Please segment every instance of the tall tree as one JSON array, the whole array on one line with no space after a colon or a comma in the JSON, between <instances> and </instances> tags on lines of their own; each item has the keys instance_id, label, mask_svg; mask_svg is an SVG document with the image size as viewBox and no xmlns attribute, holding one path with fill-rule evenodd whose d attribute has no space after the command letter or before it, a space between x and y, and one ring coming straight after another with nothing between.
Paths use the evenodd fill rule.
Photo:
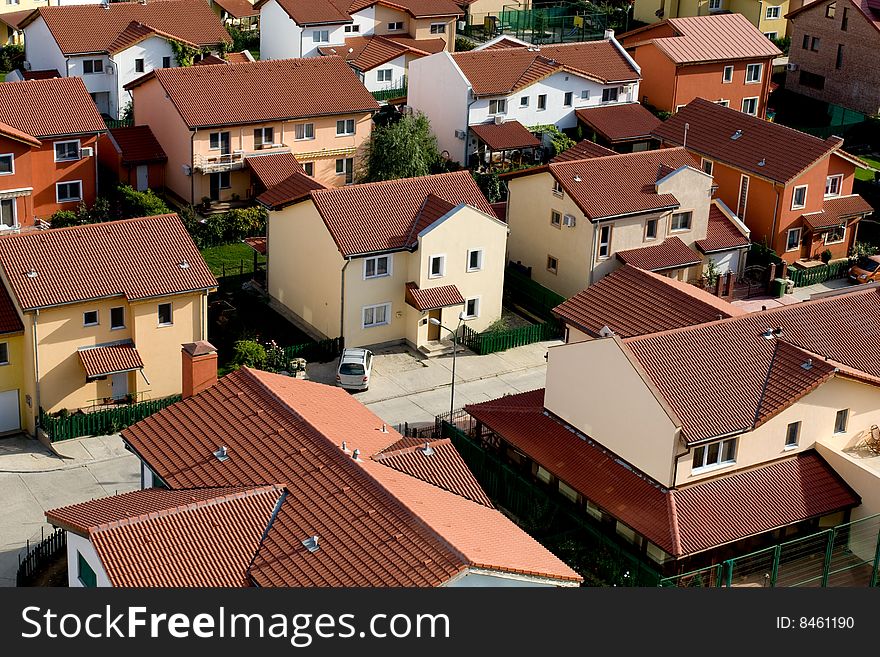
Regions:
<instances>
[{"instance_id":1,"label":"tall tree","mask_svg":"<svg viewBox=\"0 0 880 657\"><path fill-rule=\"evenodd\" d=\"M370 138L365 143L359 182L371 182L421 176L434 172L441 160L436 138L431 130L430 123L426 116L420 112L405 114L395 121L391 121L384 125L374 124Z\"/></svg>"}]
</instances>

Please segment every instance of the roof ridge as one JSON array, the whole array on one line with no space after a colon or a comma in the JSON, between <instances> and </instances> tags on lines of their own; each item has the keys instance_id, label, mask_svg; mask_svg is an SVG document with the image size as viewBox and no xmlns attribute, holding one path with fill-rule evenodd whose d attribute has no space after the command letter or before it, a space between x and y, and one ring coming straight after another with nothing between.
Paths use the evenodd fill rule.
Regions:
<instances>
[{"instance_id":1,"label":"roof ridge","mask_svg":"<svg viewBox=\"0 0 880 657\"><path fill-rule=\"evenodd\" d=\"M682 550L676 500L675 498L676 488L669 488L666 492L668 518L672 543L675 555L682 555Z\"/></svg>"},{"instance_id":2,"label":"roof ridge","mask_svg":"<svg viewBox=\"0 0 880 657\"><path fill-rule=\"evenodd\" d=\"M753 430L758 424L769 384L774 368L774 366L779 355L780 344L784 341L777 339L774 345L773 355L772 355L757 402L755 409L754 417L750 429Z\"/></svg>"},{"instance_id":3,"label":"roof ridge","mask_svg":"<svg viewBox=\"0 0 880 657\"><path fill-rule=\"evenodd\" d=\"M561 165L572 164L589 161L621 159L628 158L637 160L660 156L682 151L686 153L688 150L681 146L675 146L667 148L646 151L637 151L622 153L616 153L556 162L551 162L546 166L553 167L557 167ZM675 171L683 167L690 166L686 164L678 167ZM583 108L586 109L600 109L598 108ZM668 166L663 164L661 162L661 166Z\"/></svg>"},{"instance_id":4,"label":"roof ridge","mask_svg":"<svg viewBox=\"0 0 880 657\"><path fill-rule=\"evenodd\" d=\"M318 190L312 190L312 195L322 195L329 194L334 192L349 193L348 190L352 190L361 189L369 187L388 186L401 185L407 181L416 180L420 181L442 177L461 177L471 174L466 170L445 172L412 178L403 178L359 183L342 187L328 187Z\"/></svg>"},{"instance_id":5,"label":"roof ridge","mask_svg":"<svg viewBox=\"0 0 880 657\"><path fill-rule=\"evenodd\" d=\"M162 214L142 217L138 217L86 224L45 229L34 231L23 232L14 234L0 234L0 239L24 239L35 235L50 234L57 234L62 232L79 231L87 229L94 229L104 226L143 222L174 217L180 218L176 212L171 212Z\"/></svg>"}]
</instances>

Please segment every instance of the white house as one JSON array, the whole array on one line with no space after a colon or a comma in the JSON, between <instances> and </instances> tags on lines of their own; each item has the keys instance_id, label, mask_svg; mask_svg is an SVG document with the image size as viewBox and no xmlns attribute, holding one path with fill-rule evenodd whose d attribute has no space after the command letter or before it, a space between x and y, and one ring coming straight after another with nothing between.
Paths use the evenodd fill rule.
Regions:
<instances>
[{"instance_id":1,"label":"white house","mask_svg":"<svg viewBox=\"0 0 880 657\"><path fill-rule=\"evenodd\" d=\"M156 68L169 68L179 64L172 40L182 44L184 49L199 56L203 50L216 51L220 43L229 43L231 39L218 18L206 3L189 0L165 0L145 3L124 3L42 7L21 23L25 38L25 69L33 71L57 71L61 77L80 76L102 114L117 118L132 98L124 89L124 85Z\"/></svg>"},{"instance_id":2,"label":"white house","mask_svg":"<svg viewBox=\"0 0 880 657\"><path fill-rule=\"evenodd\" d=\"M478 149L478 139L468 127L480 124L516 121L527 127L552 124L561 129L577 127L576 110L596 106L630 103L638 100L640 69L608 30L604 40L547 46L522 46L510 39L500 41L490 48L452 54L443 52L416 60L410 64L408 98L409 106L426 114L430 120L441 149L447 151L451 160L467 164Z\"/></svg>"}]
</instances>

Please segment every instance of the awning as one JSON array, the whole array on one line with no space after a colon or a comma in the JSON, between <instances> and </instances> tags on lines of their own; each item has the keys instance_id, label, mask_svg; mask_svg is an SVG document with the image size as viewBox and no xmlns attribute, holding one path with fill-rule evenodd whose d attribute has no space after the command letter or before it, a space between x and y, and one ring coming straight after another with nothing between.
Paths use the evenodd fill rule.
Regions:
<instances>
[{"instance_id":1,"label":"awning","mask_svg":"<svg viewBox=\"0 0 880 657\"><path fill-rule=\"evenodd\" d=\"M579 109L575 112L578 119L592 129L598 134L612 144L650 139L652 131L662 123L655 115L637 102L627 104L600 106L592 108Z\"/></svg>"},{"instance_id":2,"label":"awning","mask_svg":"<svg viewBox=\"0 0 880 657\"><path fill-rule=\"evenodd\" d=\"M87 379L143 369L144 365L133 343L128 343L89 348L78 349L79 356L85 370Z\"/></svg>"},{"instance_id":3,"label":"awning","mask_svg":"<svg viewBox=\"0 0 880 657\"><path fill-rule=\"evenodd\" d=\"M679 237L670 237L659 245L616 252L618 259L622 262L645 270L657 272L665 270L682 268L700 264L703 256L691 249Z\"/></svg>"},{"instance_id":4,"label":"awning","mask_svg":"<svg viewBox=\"0 0 880 657\"><path fill-rule=\"evenodd\" d=\"M267 244L266 237L257 236L259 237L250 237L243 240L245 244L252 248L256 252L261 255L266 255L267 249Z\"/></svg>"},{"instance_id":5,"label":"awning","mask_svg":"<svg viewBox=\"0 0 880 657\"><path fill-rule=\"evenodd\" d=\"M873 208L860 195L851 195L847 196L830 198L824 201L824 206L822 211L805 214L801 217L807 227L815 231L827 230L844 225L852 218L860 218L873 212Z\"/></svg>"},{"instance_id":6,"label":"awning","mask_svg":"<svg viewBox=\"0 0 880 657\"><path fill-rule=\"evenodd\" d=\"M501 124L490 123L470 126L471 131L493 151L515 150L522 148L535 148L541 146L541 142L518 121L508 121Z\"/></svg>"},{"instance_id":7,"label":"awning","mask_svg":"<svg viewBox=\"0 0 880 657\"><path fill-rule=\"evenodd\" d=\"M464 305L464 299L458 289L455 285L449 285L425 289L420 289L415 282L408 282L406 285L406 303L421 311L426 311L451 306L460 305Z\"/></svg>"}]
</instances>

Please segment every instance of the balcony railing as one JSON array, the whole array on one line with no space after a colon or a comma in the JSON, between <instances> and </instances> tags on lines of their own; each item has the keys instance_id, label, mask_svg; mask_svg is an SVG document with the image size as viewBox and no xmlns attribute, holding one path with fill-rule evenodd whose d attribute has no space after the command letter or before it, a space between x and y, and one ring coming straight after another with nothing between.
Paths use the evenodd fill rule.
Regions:
<instances>
[{"instance_id":1,"label":"balcony railing","mask_svg":"<svg viewBox=\"0 0 880 657\"><path fill-rule=\"evenodd\" d=\"M204 173L210 173L243 169L246 158L256 156L290 152L290 147L284 144L267 144L256 147L253 151L236 150L228 154L211 155L195 154L193 164L194 170Z\"/></svg>"},{"instance_id":2,"label":"balcony railing","mask_svg":"<svg viewBox=\"0 0 880 657\"><path fill-rule=\"evenodd\" d=\"M393 83L394 84L390 88L374 91L371 93L377 101L384 101L397 98L406 97L408 85L406 76L403 77Z\"/></svg>"}]
</instances>

